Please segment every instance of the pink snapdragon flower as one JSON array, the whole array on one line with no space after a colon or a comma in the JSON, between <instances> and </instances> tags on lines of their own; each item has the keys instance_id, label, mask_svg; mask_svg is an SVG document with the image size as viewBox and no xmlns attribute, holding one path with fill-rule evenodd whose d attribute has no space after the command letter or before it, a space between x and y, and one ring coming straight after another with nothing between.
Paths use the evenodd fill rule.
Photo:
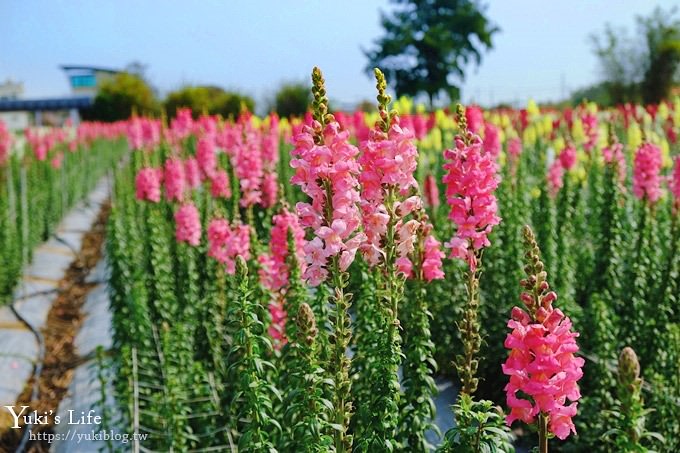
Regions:
<instances>
[{"instance_id":1,"label":"pink snapdragon flower","mask_svg":"<svg viewBox=\"0 0 680 453\"><path fill-rule=\"evenodd\" d=\"M575 166L577 158L576 150L573 145L567 145L559 154L558 158L564 170L569 171Z\"/></svg>"},{"instance_id":2,"label":"pink snapdragon flower","mask_svg":"<svg viewBox=\"0 0 680 453\"><path fill-rule=\"evenodd\" d=\"M529 315L523 310L517 307L513 308L512 317L507 326L513 331L507 335L504 345L510 350L509 357L502 366L503 373L510 376L510 380L505 389L507 393L507 403L511 410L506 420L508 424L518 419L531 424L540 411L549 416L549 430L562 440L576 430L571 419L576 413L577 401L581 397L577 382L583 375L584 359L573 355L579 350L575 340L579 333L572 332L572 322L558 309L549 307L539 309L536 319L532 321ZM518 391L531 397L534 402L518 397Z\"/></svg>"},{"instance_id":3,"label":"pink snapdragon flower","mask_svg":"<svg viewBox=\"0 0 680 453\"><path fill-rule=\"evenodd\" d=\"M304 246L308 266L303 275L312 286L316 286L328 277L326 266L330 258L338 257L340 270L345 271L354 259L356 251L365 238L364 234L355 232L362 222L357 204L359 199L357 175L361 169L356 160L358 149L349 142L349 132L340 130L339 124L333 120L323 128L318 122L314 121L312 126L305 125L300 133L295 136L292 153L291 167L295 169L295 174L291 179L291 183L299 186L311 199L311 203L299 203L296 207L302 227L314 229L315 237ZM320 139L320 144L315 143L315 136ZM327 192L331 198L327 200Z\"/></svg>"},{"instance_id":4,"label":"pink snapdragon flower","mask_svg":"<svg viewBox=\"0 0 680 453\"><path fill-rule=\"evenodd\" d=\"M497 202L494 192L498 186L497 166L493 156L483 151L481 137L468 133L467 141L459 134L455 139L455 148L445 150L444 155L448 162L443 166L447 173L442 180L446 185L447 201L451 209L448 217L456 224L456 232L453 238L444 245L452 250L451 257L467 260L471 271L475 271L477 267L476 255L479 250L490 245L488 237L494 226L499 224L501 219L497 214Z\"/></svg>"},{"instance_id":5,"label":"pink snapdragon flower","mask_svg":"<svg viewBox=\"0 0 680 453\"><path fill-rule=\"evenodd\" d=\"M555 197L564 184L563 180L564 172L564 168L559 160L555 160L550 166L548 170L547 176L548 188L552 196Z\"/></svg>"},{"instance_id":6,"label":"pink snapdragon flower","mask_svg":"<svg viewBox=\"0 0 680 453\"><path fill-rule=\"evenodd\" d=\"M486 153L490 153L494 158L497 158L501 150L501 146L500 133L497 127L491 123L485 123L484 129L484 133L483 148Z\"/></svg>"},{"instance_id":7,"label":"pink snapdragon flower","mask_svg":"<svg viewBox=\"0 0 680 453\"><path fill-rule=\"evenodd\" d=\"M183 199L185 188L185 177L184 164L181 160L174 158L166 160L164 167L163 183L165 188L165 194L167 199L171 201L180 201Z\"/></svg>"},{"instance_id":8,"label":"pink snapdragon flower","mask_svg":"<svg viewBox=\"0 0 680 453\"><path fill-rule=\"evenodd\" d=\"M287 319L287 314L283 307L283 303L280 301L271 301L268 307L271 318L271 322L268 327L268 333L273 341L273 347L279 351L287 342L287 339L285 335L285 327Z\"/></svg>"},{"instance_id":9,"label":"pink snapdragon flower","mask_svg":"<svg viewBox=\"0 0 680 453\"><path fill-rule=\"evenodd\" d=\"M63 152L58 152L56 153L55 153L50 162L50 165L55 169L61 169L63 162L64 156Z\"/></svg>"},{"instance_id":10,"label":"pink snapdragon flower","mask_svg":"<svg viewBox=\"0 0 680 453\"><path fill-rule=\"evenodd\" d=\"M483 112L481 108L475 105L471 105L465 108L465 117L467 122L467 126L468 130L474 133L478 133L483 125L484 123Z\"/></svg>"},{"instance_id":11,"label":"pink snapdragon flower","mask_svg":"<svg viewBox=\"0 0 680 453\"><path fill-rule=\"evenodd\" d=\"M261 190L264 173L262 157L261 138L258 131L253 128L250 115L242 115L236 127L238 138L231 153L231 160L236 178L239 182L241 194L240 205L246 207L261 203Z\"/></svg>"},{"instance_id":12,"label":"pink snapdragon flower","mask_svg":"<svg viewBox=\"0 0 680 453\"><path fill-rule=\"evenodd\" d=\"M441 244L431 234L426 237L424 244L424 257L422 265L423 277L428 283L436 279L443 279L444 276L442 260L445 256L444 252L441 251Z\"/></svg>"},{"instance_id":13,"label":"pink snapdragon flower","mask_svg":"<svg viewBox=\"0 0 680 453\"><path fill-rule=\"evenodd\" d=\"M127 121L126 126L126 131L129 148L132 150L137 150L142 149L144 143L142 133L142 123L140 119L135 117Z\"/></svg>"},{"instance_id":14,"label":"pink snapdragon flower","mask_svg":"<svg viewBox=\"0 0 680 453\"><path fill-rule=\"evenodd\" d=\"M508 154L511 159L517 159L521 155L522 151L522 143L520 139L516 137L513 137L508 140L507 144L507 148Z\"/></svg>"},{"instance_id":15,"label":"pink snapdragon flower","mask_svg":"<svg viewBox=\"0 0 680 453\"><path fill-rule=\"evenodd\" d=\"M191 203L188 203L181 206L174 215L176 226L176 238L177 242L185 242L192 246L198 246L201 238L201 225L199 212L195 205Z\"/></svg>"},{"instance_id":16,"label":"pink snapdragon flower","mask_svg":"<svg viewBox=\"0 0 680 453\"><path fill-rule=\"evenodd\" d=\"M552 306L558 295L550 289L544 264L540 261L540 252L534 234L526 225L523 230L527 263L525 270L527 277L520 282L524 290L519 297L527 310L514 306L508 325L511 330L503 344L511 351L502 368L503 373L509 376L509 382L505 387L507 403L511 411L505 420L509 426L517 419L529 424L533 423L537 415L541 414L548 419L548 430L561 439L565 439L571 432L576 433L572 418L577 412L577 401L581 396L577 382L583 375L584 358L574 356L579 349L575 339L580 335L572 330L572 322L559 309Z\"/></svg>"},{"instance_id":17,"label":"pink snapdragon flower","mask_svg":"<svg viewBox=\"0 0 680 453\"><path fill-rule=\"evenodd\" d=\"M626 160L623 151L623 144L616 142L602 149L602 151L605 163L611 165L615 165L618 175L618 179L620 183L624 183L626 176Z\"/></svg>"},{"instance_id":18,"label":"pink snapdragon flower","mask_svg":"<svg viewBox=\"0 0 680 453\"><path fill-rule=\"evenodd\" d=\"M279 126L279 120L277 114L273 114L268 118L270 119L269 126L262 131L262 151L261 156L263 163L264 171L264 175L262 179L261 195L261 205L265 208L273 207L276 203L278 195L278 175L276 170L279 159L279 141L280 137Z\"/></svg>"},{"instance_id":19,"label":"pink snapdragon flower","mask_svg":"<svg viewBox=\"0 0 680 453\"><path fill-rule=\"evenodd\" d=\"M205 179L206 178L211 178L217 170L217 159L214 138L211 136L204 136L198 140L197 146L196 157L199 167Z\"/></svg>"},{"instance_id":20,"label":"pink snapdragon flower","mask_svg":"<svg viewBox=\"0 0 680 453\"><path fill-rule=\"evenodd\" d=\"M181 108L177 109L175 117L171 121L170 126L170 130L174 138L180 140L188 136L192 131L194 127L194 123L192 115L192 110L189 108Z\"/></svg>"},{"instance_id":21,"label":"pink snapdragon flower","mask_svg":"<svg viewBox=\"0 0 680 453\"><path fill-rule=\"evenodd\" d=\"M212 219L207 230L209 250L208 255L224 265L227 273L231 275L235 275L235 260L237 256L241 256L245 260L250 259L250 230L248 226L238 223L232 228L226 219Z\"/></svg>"},{"instance_id":22,"label":"pink snapdragon flower","mask_svg":"<svg viewBox=\"0 0 680 453\"><path fill-rule=\"evenodd\" d=\"M147 167L141 169L135 177L136 196L137 200L143 201L144 200L156 203L160 201L161 197L161 188L162 170L159 168L153 168Z\"/></svg>"},{"instance_id":23,"label":"pink snapdragon flower","mask_svg":"<svg viewBox=\"0 0 680 453\"><path fill-rule=\"evenodd\" d=\"M12 142L12 135L6 127L4 122L0 121L0 166L4 165L7 160L8 160Z\"/></svg>"},{"instance_id":24,"label":"pink snapdragon flower","mask_svg":"<svg viewBox=\"0 0 680 453\"><path fill-rule=\"evenodd\" d=\"M643 143L638 150L634 158L633 179L633 192L636 197L640 199L646 200L653 204L661 197L661 177L660 173L662 165L662 158L661 149L656 145L649 143Z\"/></svg>"},{"instance_id":25,"label":"pink snapdragon flower","mask_svg":"<svg viewBox=\"0 0 680 453\"><path fill-rule=\"evenodd\" d=\"M267 288L273 291L279 291L288 285L289 270L287 261L289 252L288 247L288 231L292 233L295 246L295 253L300 269L303 273L306 268L304 246L305 246L304 231L301 226L297 215L293 214L284 208L281 213L274 216L272 220L273 224L271 232L270 249L270 253L267 257L267 266L260 275L263 285Z\"/></svg>"},{"instance_id":26,"label":"pink snapdragon flower","mask_svg":"<svg viewBox=\"0 0 680 453\"><path fill-rule=\"evenodd\" d=\"M586 136L586 140L584 144L584 148L588 153L594 149L597 144L599 136L599 132L598 119L595 113L588 112L583 115L581 119L584 127L584 131Z\"/></svg>"},{"instance_id":27,"label":"pink snapdragon flower","mask_svg":"<svg viewBox=\"0 0 680 453\"><path fill-rule=\"evenodd\" d=\"M261 203L262 207L267 208L271 208L276 204L278 197L278 176L276 172L271 172L264 175L262 182L261 192L262 194L261 199Z\"/></svg>"},{"instance_id":28,"label":"pink snapdragon flower","mask_svg":"<svg viewBox=\"0 0 680 453\"><path fill-rule=\"evenodd\" d=\"M230 181L226 171L224 170L216 170L213 174L210 180L210 185L211 195L215 198L230 198L232 194L231 191Z\"/></svg>"},{"instance_id":29,"label":"pink snapdragon flower","mask_svg":"<svg viewBox=\"0 0 680 453\"><path fill-rule=\"evenodd\" d=\"M193 157L188 157L184 162L184 173L186 178L186 182L189 188L194 189L198 188L201 183L201 175L199 166L197 160Z\"/></svg>"},{"instance_id":30,"label":"pink snapdragon flower","mask_svg":"<svg viewBox=\"0 0 680 453\"><path fill-rule=\"evenodd\" d=\"M424 184L424 189L425 199L427 203L431 208L436 209L440 204L439 193L439 189L435 177L431 174L427 174Z\"/></svg>"},{"instance_id":31,"label":"pink snapdragon flower","mask_svg":"<svg viewBox=\"0 0 680 453\"><path fill-rule=\"evenodd\" d=\"M363 223L366 240L360 247L362 253L371 266L376 265L385 253L383 249L389 218L389 208L385 204L388 191L393 189L395 199L390 201L395 205L391 207L395 216L394 222L398 233L396 237L398 258L405 258L412 251L416 231L419 224L415 219L404 223L405 217L422 204L419 196L412 196L401 202L411 189L418 186L413 174L417 165L418 152L414 143L415 137L410 130L401 128L398 116L394 116L387 134L376 126L369 134L369 139L362 144L362 156L358 159L363 169L358 179L362 183L361 204Z\"/></svg>"}]
</instances>

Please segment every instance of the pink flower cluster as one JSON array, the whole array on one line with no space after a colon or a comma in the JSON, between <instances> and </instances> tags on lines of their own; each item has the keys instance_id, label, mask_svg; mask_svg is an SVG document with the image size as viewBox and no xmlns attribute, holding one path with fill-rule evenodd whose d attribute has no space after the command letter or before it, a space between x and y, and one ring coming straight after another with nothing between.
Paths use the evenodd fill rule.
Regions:
<instances>
[{"instance_id":1,"label":"pink flower cluster","mask_svg":"<svg viewBox=\"0 0 680 453\"><path fill-rule=\"evenodd\" d=\"M369 139L362 144L362 154L359 161L363 169L358 178L362 186L360 203L366 240L360 247L362 253L372 267L376 265L384 255L383 246L389 218L388 207L384 204L388 189L394 190L396 199L392 200L395 206L390 207L394 211L397 234L397 247L401 261L408 260L407 255L412 252L416 233L419 223L415 220L404 222L406 216L416 209L420 209L422 204L419 196L412 196L401 202L397 201L408 193L410 189L418 186L413 174L417 165L417 150L413 142L414 136L412 132L400 127L398 117L393 117L393 123L386 134L377 127L370 131Z\"/></svg>"},{"instance_id":2,"label":"pink flower cluster","mask_svg":"<svg viewBox=\"0 0 680 453\"><path fill-rule=\"evenodd\" d=\"M277 114L272 114L269 118L270 122L267 128L262 131L262 151L261 156L263 161L264 171L261 190L262 194L261 205L265 208L270 208L276 204L278 193L278 177L276 167L279 160L279 141L280 137L279 126L279 120Z\"/></svg>"},{"instance_id":3,"label":"pink flower cluster","mask_svg":"<svg viewBox=\"0 0 680 453\"><path fill-rule=\"evenodd\" d=\"M340 270L345 271L353 261L359 245L365 241L365 235L361 233L354 234L361 222L358 206L359 198L357 175L361 169L356 160L358 149L349 142L349 132L340 130L339 124L333 120L324 129L317 121L311 126L304 126L302 132L296 135L294 139L295 149L290 153L295 157L290 164L295 170L295 174L291 179L291 183L299 186L311 199L311 203L298 203L296 207L301 226L314 230L315 237L305 245L304 250L309 265L302 276L315 287L328 277L327 262L329 258L338 256ZM322 145L314 143L315 128L323 139Z\"/></svg>"},{"instance_id":4,"label":"pink flower cluster","mask_svg":"<svg viewBox=\"0 0 680 453\"><path fill-rule=\"evenodd\" d=\"M589 113L584 114L581 119L584 127L584 131L586 136L586 140L583 146L586 151L589 152L596 146L599 136L599 132L598 119L596 114L588 112Z\"/></svg>"},{"instance_id":5,"label":"pink flower cluster","mask_svg":"<svg viewBox=\"0 0 680 453\"><path fill-rule=\"evenodd\" d=\"M216 170L213 174L210 179L210 185L211 195L215 198L230 198L232 194L231 191L230 181L226 171L224 170Z\"/></svg>"},{"instance_id":6,"label":"pink flower cluster","mask_svg":"<svg viewBox=\"0 0 680 453\"><path fill-rule=\"evenodd\" d=\"M249 115L244 115L239 118L236 137L239 137L232 151L232 157L231 161L234 168L235 175L240 185L241 195L240 202L241 206L246 207L261 203L262 199L261 187L264 174L261 143L261 138L256 130L254 129Z\"/></svg>"},{"instance_id":7,"label":"pink flower cluster","mask_svg":"<svg viewBox=\"0 0 680 453\"><path fill-rule=\"evenodd\" d=\"M660 173L662 165L662 160L661 149L656 145L649 143L643 143L638 150L634 158L633 179L633 194L640 199L645 199L653 204L661 197L661 177Z\"/></svg>"},{"instance_id":8,"label":"pink flower cluster","mask_svg":"<svg viewBox=\"0 0 680 453\"><path fill-rule=\"evenodd\" d=\"M194 125L192 114L192 110L189 108L182 108L177 110L175 117L171 121L170 130L174 139L181 140L189 135L193 131Z\"/></svg>"},{"instance_id":9,"label":"pink flower cluster","mask_svg":"<svg viewBox=\"0 0 680 453\"><path fill-rule=\"evenodd\" d=\"M522 151L522 143L520 139L516 137L508 139L507 145L507 149L510 160L515 160L521 155Z\"/></svg>"},{"instance_id":10,"label":"pink flower cluster","mask_svg":"<svg viewBox=\"0 0 680 453\"><path fill-rule=\"evenodd\" d=\"M556 159L550 166L548 170L547 177L548 188L552 197L556 196L559 191L563 186L564 169L559 159Z\"/></svg>"},{"instance_id":11,"label":"pink flower cluster","mask_svg":"<svg viewBox=\"0 0 680 453\"><path fill-rule=\"evenodd\" d=\"M214 138L213 136L204 136L198 140L196 154L196 160L201 171L202 176L205 178L212 178L217 170L217 159Z\"/></svg>"},{"instance_id":12,"label":"pink flower cluster","mask_svg":"<svg viewBox=\"0 0 680 453\"><path fill-rule=\"evenodd\" d=\"M208 242L209 248L208 255L225 265L227 273L231 275L235 274L235 257L240 256L246 260L250 259L250 231L249 226L238 223L232 228L227 220L218 218L211 220L207 230Z\"/></svg>"},{"instance_id":13,"label":"pink flower cluster","mask_svg":"<svg viewBox=\"0 0 680 453\"><path fill-rule=\"evenodd\" d=\"M578 349L575 339L579 334L571 331L572 323L560 310L552 307L549 300L545 307L537 309L536 320L532 320L526 312L518 307L514 307L508 326L512 331L505 340L505 347L511 350L508 358L502 366L503 373L510 376L510 380L505 389L507 393L507 403L511 410L506 420L509 425L516 419L532 424L539 412L549 416L548 430L562 440L575 430L572 418L577 412L577 401L581 396L577 382L583 375L584 359L573 355ZM521 398L527 394L532 400Z\"/></svg>"},{"instance_id":14,"label":"pink flower cluster","mask_svg":"<svg viewBox=\"0 0 680 453\"><path fill-rule=\"evenodd\" d=\"M145 149L148 150L152 149L160 142L161 136L161 121L148 118L143 118L135 117L126 122L126 132L130 149L139 150Z\"/></svg>"},{"instance_id":15,"label":"pink flower cluster","mask_svg":"<svg viewBox=\"0 0 680 453\"><path fill-rule=\"evenodd\" d=\"M271 323L269 324L268 331L269 336L273 339L273 345L275 349L279 350L287 343L287 339L285 335L285 327L287 319L287 314L283 307L283 303L280 301L272 301L269 305L269 311L271 318Z\"/></svg>"},{"instance_id":16,"label":"pink flower cluster","mask_svg":"<svg viewBox=\"0 0 680 453\"><path fill-rule=\"evenodd\" d=\"M445 275L443 271L442 259L446 256L441 250L441 244L431 234L427 234L423 246L423 261L421 265L424 280L428 283L436 279L443 279ZM427 227L431 229L431 224Z\"/></svg>"},{"instance_id":17,"label":"pink flower cluster","mask_svg":"<svg viewBox=\"0 0 680 453\"><path fill-rule=\"evenodd\" d=\"M184 171L186 182L189 188L194 189L198 188L202 182L201 177L200 168L197 160L193 157L188 157L184 162Z\"/></svg>"},{"instance_id":18,"label":"pink flower cluster","mask_svg":"<svg viewBox=\"0 0 680 453\"><path fill-rule=\"evenodd\" d=\"M180 201L184 198L185 185L185 170L183 161L176 158L171 158L166 160L164 166L163 182L165 189L165 194L167 199L171 201Z\"/></svg>"},{"instance_id":19,"label":"pink flower cluster","mask_svg":"<svg viewBox=\"0 0 680 453\"><path fill-rule=\"evenodd\" d=\"M12 135L6 127L4 122L0 121L0 165L4 165L4 163L8 160L12 142Z\"/></svg>"},{"instance_id":20,"label":"pink flower cluster","mask_svg":"<svg viewBox=\"0 0 680 453\"><path fill-rule=\"evenodd\" d=\"M465 114L468 130L474 133L479 133L481 128L484 124L483 112L481 108L475 105L471 105L465 108Z\"/></svg>"},{"instance_id":21,"label":"pink flower cluster","mask_svg":"<svg viewBox=\"0 0 680 453\"><path fill-rule=\"evenodd\" d=\"M605 163L616 166L616 170L618 174L619 182L624 183L626 176L626 161L625 157L623 153L623 144L616 142L602 149L602 151Z\"/></svg>"},{"instance_id":22,"label":"pink flower cluster","mask_svg":"<svg viewBox=\"0 0 680 453\"><path fill-rule=\"evenodd\" d=\"M498 128L491 123L486 123L484 127L484 131L483 148L486 153L490 153L494 158L497 158L501 150L502 144L501 146L500 133Z\"/></svg>"},{"instance_id":23,"label":"pink flower cluster","mask_svg":"<svg viewBox=\"0 0 680 453\"><path fill-rule=\"evenodd\" d=\"M547 177L548 186L550 193L553 197L556 196L559 191L563 186L564 182L563 181L564 172L570 170L575 166L577 157L576 150L573 145L569 144L562 150L554 161L553 161L548 170Z\"/></svg>"},{"instance_id":24,"label":"pink flower cluster","mask_svg":"<svg viewBox=\"0 0 680 453\"><path fill-rule=\"evenodd\" d=\"M432 174L428 174L425 179L424 184L424 191L425 199L427 203L431 208L436 209L440 204L440 199L439 188L437 182L435 178Z\"/></svg>"},{"instance_id":25,"label":"pink flower cluster","mask_svg":"<svg viewBox=\"0 0 680 453\"><path fill-rule=\"evenodd\" d=\"M161 190L162 170L159 168L146 167L141 169L137 174L135 179L136 195L137 200L144 201L144 200L157 203L161 200Z\"/></svg>"},{"instance_id":26,"label":"pink flower cluster","mask_svg":"<svg viewBox=\"0 0 680 453\"><path fill-rule=\"evenodd\" d=\"M25 133L25 137L37 160L40 161L44 161L47 159L49 152L53 150L58 144L66 143L67 139L66 132L64 129L50 129L46 131L42 130L26 128Z\"/></svg>"},{"instance_id":27,"label":"pink flower cluster","mask_svg":"<svg viewBox=\"0 0 680 453\"><path fill-rule=\"evenodd\" d=\"M498 186L497 166L494 157L482 149L483 144L479 136L471 134L468 143L460 136L455 137L455 148L445 150L444 155L448 162L443 166L447 173L442 180L447 185L446 192L447 201L451 208L449 217L457 226L455 236L445 245L452 250L451 257L468 261L471 272L477 269L476 252L490 245L488 237L494 226L499 224L501 219L497 214L497 202L494 192Z\"/></svg>"},{"instance_id":28,"label":"pink flower cluster","mask_svg":"<svg viewBox=\"0 0 680 453\"><path fill-rule=\"evenodd\" d=\"M301 227L297 216L284 208L281 212L273 217L273 225L271 230L270 251L270 255L262 255L259 259L262 266L260 270L260 279L264 286L273 291L278 291L287 286L289 275L289 271L287 262L288 254L288 232L291 231L294 240L296 252L296 256L302 272L306 269L304 247L305 246L304 231Z\"/></svg>"},{"instance_id":29,"label":"pink flower cluster","mask_svg":"<svg viewBox=\"0 0 680 453\"><path fill-rule=\"evenodd\" d=\"M558 158L564 170L568 171L573 169L576 163L577 155L576 150L574 146L570 144L565 147L559 154Z\"/></svg>"},{"instance_id":30,"label":"pink flower cluster","mask_svg":"<svg viewBox=\"0 0 680 453\"><path fill-rule=\"evenodd\" d=\"M201 227L200 216L198 210L194 204L189 203L181 206L174 215L176 226L176 238L177 242L185 242L192 246L198 246L201 238Z\"/></svg>"}]
</instances>

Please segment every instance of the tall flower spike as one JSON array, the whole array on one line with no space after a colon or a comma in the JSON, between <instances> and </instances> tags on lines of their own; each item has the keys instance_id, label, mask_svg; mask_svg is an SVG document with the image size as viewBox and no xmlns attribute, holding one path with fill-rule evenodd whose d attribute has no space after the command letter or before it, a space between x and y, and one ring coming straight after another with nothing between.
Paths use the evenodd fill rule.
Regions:
<instances>
[{"instance_id":1,"label":"tall flower spike","mask_svg":"<svg viewBox=\"0 0 680 453\"><path fill-rule=\"evenodd\" d=\"M333 326L330 368L335 377L332 420L335 426L334 441L336 452L351 452L353 440L347 431L352 412L350 396L351 382L349 378L350 359L345 355L351 336L349 311L351 296L344 292L349 279L346 271L354 259L359 245L365 241L365 234L356 232L362 220L357 205L359 198L357 177L361 169L356 160L358 149L349 142L349 132L341 129L339 124L328 111L328 101L321 71L315 67L312 73L313 89L313 122L311 126L304 125L301 133L295 135L294 141L295 147L291 152L293 158L289 164L296 170L290 182L301 187L303 192L311 198L311 203L298 203L296 207L302 227L313 229L314 238L305 244L304 250L309 265L305 271L304 278L315 287L330 277L335 294L332 300L334 312L331 321Z\"/></svg>"},{"instance_id":2,"label":"tall flower spike","mask_svg":"<svg viewBox=\"0 0 680 453\"><path fill-rule=\"evenodd\" d=\"M313 108L312 112L313 118L321 125L321 131L330 123L335 121L334 116L328 112L328 99L326 95L325 80L321 71L318 67L314 67L312 73L312 80ZM318 144L324 143L322 135L317 134L314 141Z\"/></svg>"},{"instance_id":3,"label":"tall flower spike","mask_svg":"<svg viewBox=\"0 0 680 453\"><path fill-rule=\"evenodd\" d=\"M442 181L447 185L446 192L447 201L451 208L448 218L456 224L456 234L446 246L451 249L451 258L459 258L467 261L472 272L476 271L478 258L482 249L490 245L488 237L494 226L499 224L501 219L497 214L497 201L494 193L499 184L499 178L497 174L497 165L493 156L483 151L482 139L468 130L463 107L459 105L457 109L460 132L455 138L455 148L444 150L444 155L448 162L443 166L447 172Z\"/></svg>"},{"instance_id":4,"label":"tall flower spike","mask_svg":"<svg viewBox=\"0 0 680 453\"><path fill-rule=\"evenodd\" d=\"M394 449L398 447L395 440L398 423L399 378L398 371L401 361L401 340L398 314L402 304L405 277L411 275L412 262L409 255L414 251L417 231L421 223L410 215L423 206L420 196L411 194L418 188L413 174L416 168L418 151L414 143L415 137L412 131L401 127L397 113L389 111L391 99L386 91L387 85L383 72L376 68L375 73L379 117L367 140L361 143L362 154L359 160L363 170L358 179L362 183L361 198L362 215L366 240L360 247L370 266L377 268L379 276L375 302L379 328L372 332L375 346L373 355L379 358L370 364L359 378L370 387L370 399L361 409L360 416L362 420L376 420L360 424L357 449L371 451L384 448ZM377 379L370 376L382 376Z\"/></svg>"},{"instance_id":5,"label":"tall flower spike","mask_svg":"<svg viewBox=\"0 0 680 453\"><path fill-rule=\"evenodd\" d=\"M661 149L656 145L647 142L642 144L635 155L633 173L633 192L636 197L652 204L656 203L661 196L661 178L662 156Z\"/></svg>"},{"instance_id":6,"label":"tall flower spike","mask_svg":"<svg viewBox=\"0 0 680 453\"><path fill-rule=\"evenodd\" d=\"M508 326L512 331L505 340L505 347L511 351L502 368L504 374L511 377L505 388L507 403L511 410L506 420L509 425L516 419L532 424L538 415L539 449L541 453L547 452L547 442L548 430L563 441L575 428L571 418L576 415L580 394L577 382L583 375L584 359L573 355L579 350L575 340L579 333L573 332L571 321L559 309L552 306L557 297L556 293L551 291L535 237L531 229L526 225L523 230L526 262L525 271L528 277L519 282L523 289L520 298L528 311L514 306Z\"/></svg>"}]
</instances>

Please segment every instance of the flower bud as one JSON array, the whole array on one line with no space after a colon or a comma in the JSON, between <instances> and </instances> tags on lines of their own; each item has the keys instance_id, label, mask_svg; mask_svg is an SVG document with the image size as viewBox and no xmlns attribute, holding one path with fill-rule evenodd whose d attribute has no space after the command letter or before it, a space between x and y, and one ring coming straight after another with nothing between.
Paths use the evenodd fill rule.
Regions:
<instances>
[{"instance_id":1,"label":"flower bud","mask_svg":"<svg viewBox=\"0 0 680 453\"><path fill-rule=\"evenodd\" d=\"M639 378L640 370L640 365L635 351L630 347L625 347L620 354L618 361L618 371L620 380L624 383L631 383Z\"/></svg>"}]
</instances>

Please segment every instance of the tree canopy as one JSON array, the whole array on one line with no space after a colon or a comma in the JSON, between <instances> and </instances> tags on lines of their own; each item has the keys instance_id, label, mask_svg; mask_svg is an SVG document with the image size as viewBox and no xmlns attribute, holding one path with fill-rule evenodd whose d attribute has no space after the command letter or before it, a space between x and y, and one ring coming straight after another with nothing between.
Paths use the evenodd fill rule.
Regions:
<instances>
[{"instance_id":1,"label":"tree canopy","mask_svg":"<svg viewBox=\"0 0 680 453\"><path fill-rule=\"evenodd\" d=\"M606 88L612 104L631 102L657 103L669 95L674 83L678 81L678 69L680 65L680 20L676 18L677 8L665 11L657 7L649 17L637 16L637 31L632 39L625 29L618 29L607 24L602 35L592 35L593 49L599 62L603 79L602 85Z\"/></svg>"},{"instance_id":2,"label":"tree canopy","mask_svg":"<svg viewBox=\"0 0 680 453\"><path fill-rule=\"evenodd\" d=\"M294 82L290 83L284 83L278 90L275 95L273 108L280 117L303 116L307 111L311 102L311 93L307 84L303 82Z\"/></svg>"},{"instance_id":3,"label":"tree canopy","mask_svg":"<svg viewBox=\"0 0 680 453\"><path fill-rule=\"evenodd\" d=\"M152 88L142 77L125 72L121 72L102 82L94 101L93 106L83 112L83 117L88 120L111 121L123 120L129 118L133 112L152 115L158 113L158 102Z\"/></svg>"},{"instance_id":4,"label":"tree canopy","mask_svg":"<svg viewBox=\"0 0 680 453\"><path fill-rule=\"evenodd\" d=\"M254 100L251 97L234 92L226 91L218 86L186 86L169 93L164 102L164 106L168 115L173 116L178 108L191 108L193 117L197 117L203 113L214 114L218 114L224 117L235 117L241 112L244 107L248 110L252 112L255 106Z\"/></svg>"},{"instance_id":5,"label":"tree canopy","mask_svg":"<svg viewBox=\"0 0 680 453\"><path fill-rule=\"evenodd\" d=\"M485 16L485 7L475 0L391 0L399 6L390 14L381 13L381 21L385 35L375 42L375 48L364 52L369 60L366 70L372 74L373 68L378 67L385 73L397 96L427 94L432 105L434 99L443 93L451 100L458 99L460 94L459 84L464 80L466 70L471 63L479 65L482 59L482 52L492 47L492 37L500 30Z\"/></svg>"}]
</instances>

